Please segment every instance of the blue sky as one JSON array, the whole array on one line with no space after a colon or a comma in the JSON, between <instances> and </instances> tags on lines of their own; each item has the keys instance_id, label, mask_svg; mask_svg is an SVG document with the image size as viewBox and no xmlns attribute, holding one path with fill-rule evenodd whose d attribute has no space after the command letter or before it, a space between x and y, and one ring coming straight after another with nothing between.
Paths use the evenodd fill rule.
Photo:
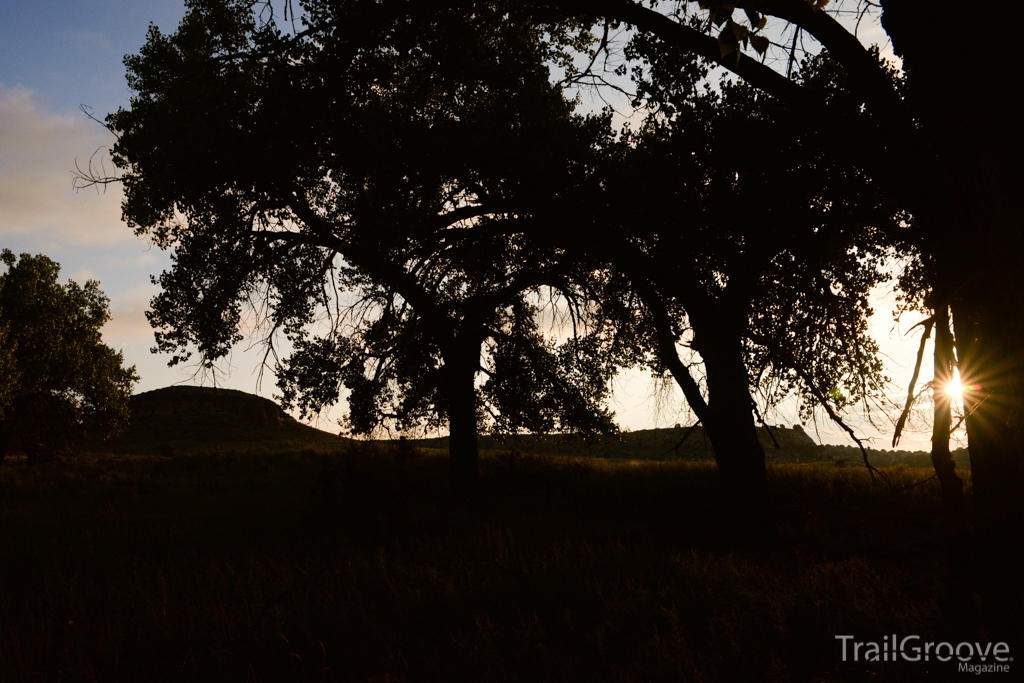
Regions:
<instances>
[{"instance_id":1,"label":"blue sky","mask_svg":"<svg viewBox=\"0 0 1024 683\"><path fill-rule=\"evenodd\" d=\"M155 290L148 279L170 265L168 255L136 237L120 219L120 190L113 185L104 192L72 190L74 165L104 158L104 147L112 143L112 135L78 110L85 104L100 118L130 102L122 61L125 54L134 53L143 45L150 22L170 33L183 15L183 0L0 0L0 247L20 252L44 253L62 264L62 276L82 281L95 277L111 300L112 320L104 329L105 342L124 352L127 362L136 365L142 378L137 392L193 381L191 369L166 368L166 357L149 354L154 337L143 315ZM622 426L635 430L688 421L677 392L670 392L660 401L652 397L653 384L641 373L626 373L616 383L615 410ZM917 342L903 339L890 320L891 300L878 299L872 329L892 360L890 371L904 392ZM276 391L270 376L257 388L257 367L263 354L243 343L228 360L231 372L221 385L267 396ZM819 435L827 442L844 443L845 439L832 427L822 422ZM792 424L792 413L783 409L775 421ZM902 446L922 447L924 438L906 438ZM876 445L888 446L883 436Z\"/></svg>"},{"instance_id":2,"label":"blue sky","mask_svg":"<svg viewBox=\"0 0 1024 683\"><path fill-rule=\"evenodd\" d=\"M87 2L83 0L2 0L1 4L3 20L0 24L0 81L7 87L23 86L37 92L42 105L56 112L73 112L81 104L90 105L100 112L110 111L128 103L122 60L125 54L137 51L144 41L150 22L169 30L175 28L183 13L182 0L104 0Z\"/></svg>"}]
</instances>

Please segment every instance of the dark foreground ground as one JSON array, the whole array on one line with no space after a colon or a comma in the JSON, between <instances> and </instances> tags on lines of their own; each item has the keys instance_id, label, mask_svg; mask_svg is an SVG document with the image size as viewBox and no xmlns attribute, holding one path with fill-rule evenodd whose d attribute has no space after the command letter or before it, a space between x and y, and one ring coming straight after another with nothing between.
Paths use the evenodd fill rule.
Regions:
<instances>
[{"instance_id":1,"label":"dark foreground ground","mask_svg":"<svg viewBox=\"0 0 1024 683\"><path fill-rule=\"evenodd\" d=\"M872 485L863 468L778 463L769 469L784 543L772 551L735 552L719 538L715 471L710 463L606 461L498 454L482 459L483 494L473 510L452 509L447 500L446 459L351 445L347 452L237 453L169 457L93 456L34 466L12 457L0 468L0 681L633 681L914 681L946 676L934 663L842 662L838 634L875 642L892 633L939 641L950 635L940 613L943 564L938 536L939 492L935 481L907 488L931 474L924 469L891 468L888 483Z\"/></svg>"}]
</instances>

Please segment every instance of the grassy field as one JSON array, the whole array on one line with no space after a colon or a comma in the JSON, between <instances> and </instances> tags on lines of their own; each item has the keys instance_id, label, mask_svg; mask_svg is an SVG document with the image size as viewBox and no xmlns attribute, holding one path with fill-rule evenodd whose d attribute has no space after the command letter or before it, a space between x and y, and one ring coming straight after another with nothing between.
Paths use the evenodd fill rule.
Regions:
<instances>
[{"instance_id":1,"label":"grassy field","mask_svg":"<svg viewBox=\"0 0 1024 683\"><path fill-rule=\"evenodd\" d=\"M871 484L863 468L774 463L769 470L784 542L777 550L736 552L719 537L716 475L711 462L620 461L489 453L481 461L483 495L471 510L454 508L447 502L447 460L437 452L416 457L397 449L355 444L343 451L249 452L161 456L86 456L38 466L10 457L0 471L0 681L784 681L925 680L944 673L932 663L842 663L836 634L876 641L891 633L941 639L949 632L941 617L942 559L937 531L939 493L935 480L913 487L928 471L903 467L888 469L888 483Z\"/></svg>"}]
</instances>

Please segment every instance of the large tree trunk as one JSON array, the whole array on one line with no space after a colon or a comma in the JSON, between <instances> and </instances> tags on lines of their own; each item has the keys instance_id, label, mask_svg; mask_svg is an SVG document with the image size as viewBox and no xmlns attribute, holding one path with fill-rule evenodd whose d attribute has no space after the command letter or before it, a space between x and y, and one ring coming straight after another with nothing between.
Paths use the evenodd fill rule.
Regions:
<instances>
[{"instance_id":1,"label":"large tree trunk","mask_svg":"<svg viewBox=\"0 0 1024 683\"><path fill-rule=\"evenodd\" d=\"M1021 559L1024 484L1024 346L1024 210L1021 193L1024 138L1019 131L1019 112L1008 103L1008 89L1019 80L1017 46L1013 40L998 37L982 48L960 46L950 42L977 8L912 0L884 0L883 24L908 74L908 100L918 118L930 157L915 167L920 174L917 214L926 230L926 247L940 281L934 284L949 293L962 381L979 387L965 397L978 550L978 586L986 625L1001 637L1020 636L1024 611L1021 589L1024 571ZM1023 3L1002 3L997 6L1000 26L1019 26L1024 18Z\"/></svg>"},{"instance_id":2,"label":"large tree trunk","mask_svg":"<svg viewBox=\"0 0 1024 683\"><path fill-rule=\"evenodd\" d=\"M704 361L709 396L704 427L715 453L725 503L724 520L727 533L736 540L747 545L766 545L777 541L777 531L768 492L764 450L758 439L752 410L753 404L749 391L749 378L743 359L739 338L728 334L727 330L716 329L698 333L699 351Z\"/></svg>"},{"instance_id":3,"label":"large tree trunk","mask_svg":"<svg viewBox=\"0 0 1024 683\"><path fill-rule=\"evenodd\" d=\"M642 286L642 278L636 278L656 332L658 356L675 378L693 411L704 425L705 432L714 450L723 494L724 509L723 520L726 534L743 545L760 545L773 543L778 537L768 493L764 451L757 437L747 371L742 352L742 333L747 322L745 309L730 316L723 312L724 301L691 304L690 322L695 332L693 348L700 353L705 365L708 396L706 401L687 367L680 360L676 347L676 339L669 316L657 292L651 287Z\"/></svg>"},{"instance_id":4,"label":"large tree trunk","mask_svg":"<svg viewBox=\"0 0 1024 683\"><path fill-rule=\"evenodd\" d=\"M475 379L479 363L479 346L475 349L464 349L452 358L446 358L444 397L449 425L449 449L450 485L453 498L460 503L468 502L476 493L478 481L478 430Z\"/></svg>"},{"instance_id":5,"label":"large tree trunk","mask_svg":"<svg viewBox=\"0 0 1024 683\"><path fill-rule=\"evenodd\" d=\"M965 408L968 412L967 425L974 495L975 527L978 555L978 592L982 595L985 624L1003 638L1020 637L1024 609L1024 563L1022 557L1024 506L1024 453L1021 424L1022 404L1020 390L1024 383L1020 362L1020 338L1013 338L993 320L977 315L979 306L964 306L956 317L957 344L963 380L977 388L965 394Z\"/></svg>"}]
</instances>

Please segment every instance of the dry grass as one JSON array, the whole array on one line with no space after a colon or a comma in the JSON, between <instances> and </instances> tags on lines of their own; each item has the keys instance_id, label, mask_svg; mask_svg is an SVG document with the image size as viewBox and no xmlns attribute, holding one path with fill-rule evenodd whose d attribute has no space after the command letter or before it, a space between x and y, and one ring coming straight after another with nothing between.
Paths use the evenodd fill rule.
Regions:
<instances>
[{"instance_id":1,"label":"dry grass","mask_svg":"<svg viewBox=\"0 0 1024 683\"><path fill-rule=\"evenodd\" d=\"M356 447L349 452L241 453L168 458L99 456L33 467L14 457L0 471L0 681L292 681L776 681L915 680L934 673L921 664L842 664L835 635L848 633L875 640L892 633L939 637L945 632L938 608L942 564L936 536L939 496L934 482L903 489L922 477L922 470L893 469L886 485L872 485L861 469L802 465L773 465L770 470L784 541L774 551L736 552L722 543L717 526L716 474L710 463L605 461L492 454L482 460L483 495L473 510L453 509L446 500L446 461L441 456L408 457Z\"/></svg>"}]
</instances>

